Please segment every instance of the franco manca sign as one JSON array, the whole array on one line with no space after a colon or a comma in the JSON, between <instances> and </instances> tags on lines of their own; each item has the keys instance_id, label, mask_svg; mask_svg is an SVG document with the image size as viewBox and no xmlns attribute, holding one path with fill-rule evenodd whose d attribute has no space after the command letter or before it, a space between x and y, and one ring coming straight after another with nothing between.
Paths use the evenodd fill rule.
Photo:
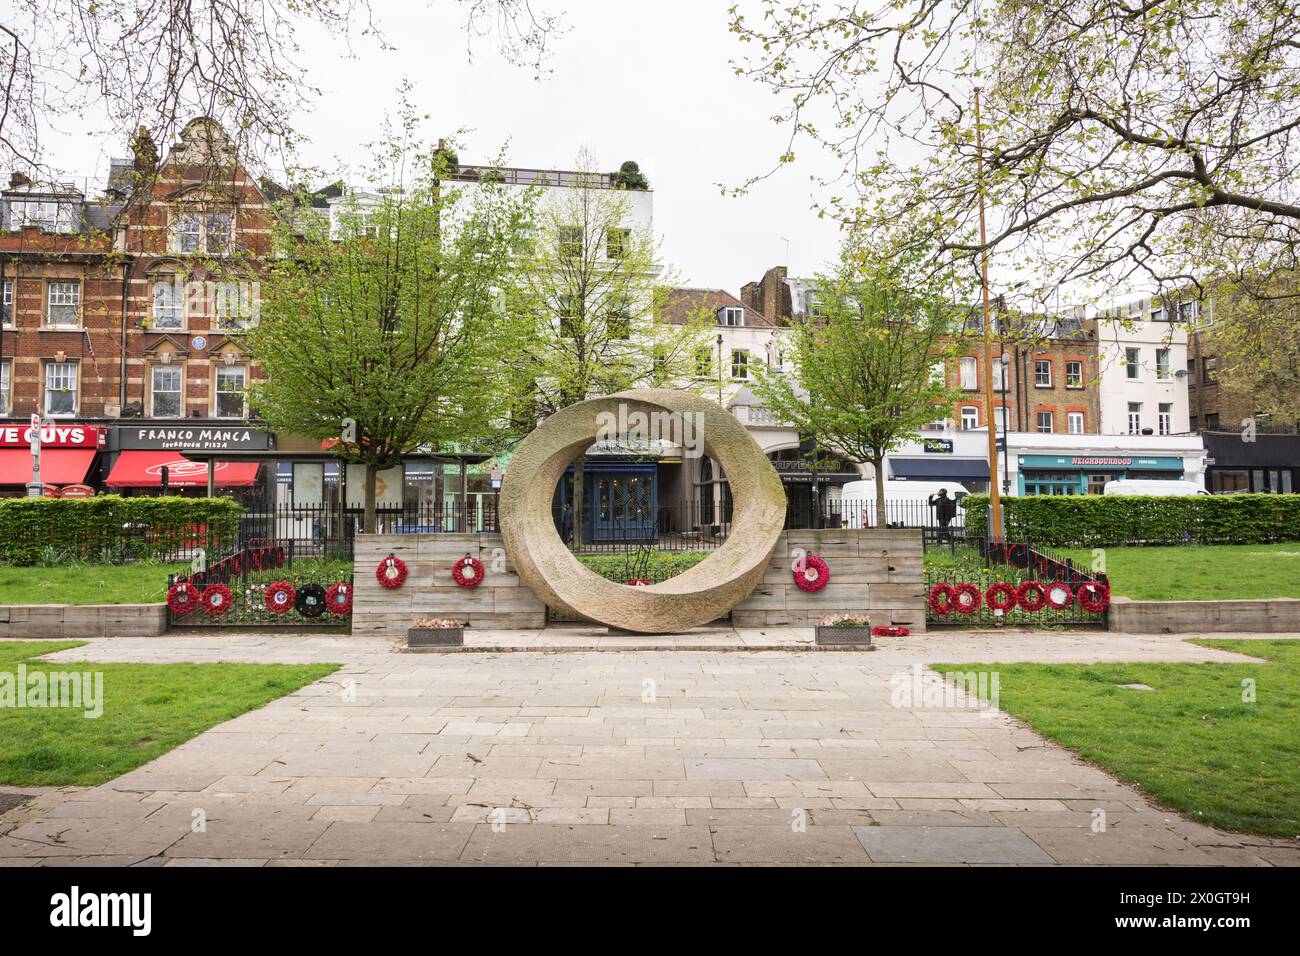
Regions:
<instances>
[{"instance_id":1,"label":"franco manca sign","mask_svg":"<svg viewBox=\"0 0 1300 956\"><path fill-rule=\"evenodd\" d=\"M253 451L274 449L275 445L273 433L267 430L240 426L119 426L116 430L116 449L121 450L170 450Z\"/></svg>"}]
</instances>

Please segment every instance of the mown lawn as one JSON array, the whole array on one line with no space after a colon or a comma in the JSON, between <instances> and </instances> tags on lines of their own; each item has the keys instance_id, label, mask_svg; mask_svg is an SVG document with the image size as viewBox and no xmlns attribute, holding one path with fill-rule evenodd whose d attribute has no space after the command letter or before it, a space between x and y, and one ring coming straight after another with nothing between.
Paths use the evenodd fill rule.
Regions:
<instances>
[{"instance_id":1,"label":"mown lawn","mask_svg":"<svg viewBox=\"0 0 1300 956\"><path fill-rule=\"evenodd\" d=\"M167 752L209 728L290 693L338 670L339 664L300 665L220 663L200 664L139 664L79 662L41 662L32 658L55 651L82 646L84 642L0 641L0 785L95 785L111 780ZM13 696L20 662L30 683L33 673L102 673L102 716L90 718L83 709L13 706Z\"/></svg>"},{"instance_id":2,"label":"mown lawn","mask_svg":"<svg viewBox=\"0 0 1300 956\"><path fill-rule=\"evenodd\" d=\"M167 574L188 572L190 565L150 562L139 562L119 565L78 563L52 567L19 567L0 565L0 604L8 605L25 604L121 604L156 603L165 600Z\"/></svg>"},{"instance_id":3,"label":"mown lawn","mask_svg":"<svg viewBox=\"0 0 1300 956\"><path fill-rule=\"evenodd\" d=\"M1300 598L1300 541L1275 544L1245 545L1194 545L1159 547L1114 547L1098 550L1115 593L1136 600L1212 600L1225 599ZM1094 555L1091 550L1071 550L1066 553L1085 568L1093 567Z\"/></svg>"},{"instance_id":4,"label":"mown lawn","mask_svg":"<svg viewBox=\"0 0 1300 956\"><path fill-rule=\"evenodd\" d=\"M1228 830L1300 839L1300 640L1200 640L1198 644L1266 658L1270 663L1140 663L1077 665L1054 664L931 664L935 672L990 670L999 674L999 706L1043 734L1186 816ZM1149 684L1151 691L1121 689L1118 684Z\"/></svg>"},{"instance_id":5,"label":"mown lawn","mask_svg":"<svg viewBox=\"0 0 1300 956\"><path fill-rule=\"evenodd\" d=\"M68 604L72 605L158 603L165 600L168 574L189 574L190 564L136 562L124 564L73 563L51 567L18 567L0 564L0 605L37 604ZM333 580L346 580L351 573L351 562L321 559L298 559L292 567L254 573L250 579L263 584L282 579L296 582L306 575L327 575Z\"/></svg>"}]
</instances>

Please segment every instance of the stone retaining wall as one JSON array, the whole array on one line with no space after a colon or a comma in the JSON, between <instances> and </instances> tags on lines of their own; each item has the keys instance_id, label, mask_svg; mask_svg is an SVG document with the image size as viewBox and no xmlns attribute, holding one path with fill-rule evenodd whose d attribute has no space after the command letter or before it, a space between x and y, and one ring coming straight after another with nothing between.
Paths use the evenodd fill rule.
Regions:
<instances>
[{"instance_id":1,"label":"stone retaining wall","mask_svg":"<svg viewBox=\"0 0 1300 956\"><path fill-rule=\"evenodd\" d=\"M732 612L732 625L743 627L778 625L813 626L826 614L866 613L873 625L905 625L915 633L926 630L921 531L913 529L788 530L779 539L760 583ZM830 581L821 592L806 593L794 583L791 567L799 549L824 558L830 569Z\"/></svg>"},{"instance_id":2,"label":"stone retaining wall","mask_svg":"<svg viewBox=\"0 0 1300 956\"><path fill-rule=\"evenodd\" d=\"M515 573L499 534L358 535L355 544L355 589L352 634L401 638L415 618L457 618L479 628L524 629L545 627L547 609ZM850 530L788 531L780 537L759 585L730 614L734 626L757 627L772 625L813 626L825 614L861 613L869 615L873 624L903 624L917 632L926 629L920 531L912 530ZM811 594L800 590L792 579L791 564L799 547L827 560L832 578L824 590ZM488 571L484 583L474 589L459 588L451 578L451 565L467 552L477 557ZM390 553L406 561L409 576L401 589L384 589L376 580L373 569Z\"/></svg>"},{"instance_id":3,"label":"stone retaining wall","mask_svg":"<svg viewBox=\"0 0 1300 956\"><path fill-rule=\"evenodd\" d=\"M1114 596L1108 612L1108 625L1110 630L1126 633L1191 633L1232 632L1275 633L1300 632L1300 599L1196 601L1138 601Z\"/></svg>"},{"instance_id":4,"label":"stone retaining wall","mask_svg":"<svg viewBox=\"0 0 1300 956\"><path fill-rule=\"evenodd\" d=\"M0 605L0 639L59 639L113 637L145 637L160 636L166 632L166 606L161 604L119 605Z\"/></svg>"},{"instance_id":5,"label":"stone retaining wall","mask_svg":"<svg viewBox=\"0 0 1300 956\"><path fill-rule=\"evenodd\" d=\"M523 629L540 628L546 624L546 607L520 579L506 556L500 533L451 534L413 534L356 535L354 546L354 601L352 617L352 635L403 638L415 618L457 618L479 628ZM468 553L479 559L487 571L484 582L474 589L457 587L450 574L454 562ZM381 560L391 554L403 559L409 570L403 587L388 590L379 584L374 573Z\"/></svg>"}]
</instances>

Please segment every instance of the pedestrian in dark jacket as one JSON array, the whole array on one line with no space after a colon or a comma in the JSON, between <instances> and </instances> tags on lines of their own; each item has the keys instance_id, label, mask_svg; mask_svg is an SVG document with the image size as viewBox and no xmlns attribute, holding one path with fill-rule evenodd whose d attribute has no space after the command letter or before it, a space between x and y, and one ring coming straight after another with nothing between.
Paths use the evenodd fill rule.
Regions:
<instances>
[{"instance_id":1,"label":"pedestrian in dark jacket","mask_svg":"<svg viewBox=\"0 0 1300 956\"><path fill-rule=\"evenodd\" d=\"M949 497L946 489L942 488L937 492L929 496L928 503L933 508L941 530L942 536L946 539L949 535L949 527L956 514L956 503L954 499Z\"/></svg>"}]
</instances>

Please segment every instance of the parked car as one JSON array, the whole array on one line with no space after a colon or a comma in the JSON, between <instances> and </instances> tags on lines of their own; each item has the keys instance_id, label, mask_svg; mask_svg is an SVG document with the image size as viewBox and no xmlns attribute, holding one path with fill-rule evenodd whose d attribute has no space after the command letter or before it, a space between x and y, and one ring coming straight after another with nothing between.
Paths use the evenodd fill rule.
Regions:
<instances>
[{"instance_id":1,"label":"parked car","mask_svg":"<svg viewBox=\"0 0 1300 956\"><path fill-rule=\"evenodd\" d=\"M1118 479L1104 483L1103 495L1183 496L1202 495L1210 494L1203 487L1192 481L1183 480L1141 479Z\"/></svg>"}]
</instances>

